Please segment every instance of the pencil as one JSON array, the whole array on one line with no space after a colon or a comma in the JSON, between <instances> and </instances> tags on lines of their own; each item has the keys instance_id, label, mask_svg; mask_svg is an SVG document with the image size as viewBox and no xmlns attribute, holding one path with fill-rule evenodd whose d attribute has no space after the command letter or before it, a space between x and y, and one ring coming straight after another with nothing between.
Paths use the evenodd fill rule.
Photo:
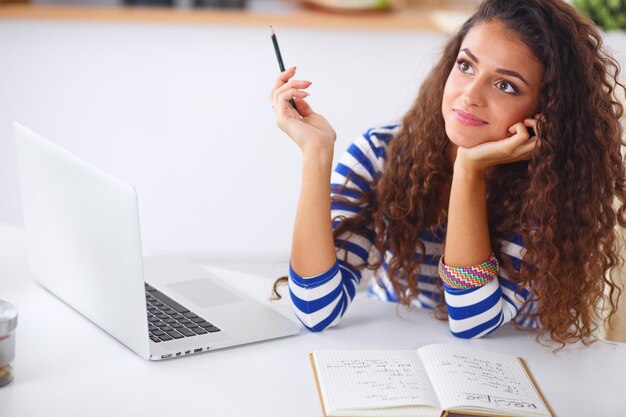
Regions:
<instances>
[{"instance_id":1,"label":"pencil","mask_svg":"<svg viewBox=\"0 0 626 417\"><path fill-rule=\"evenodd\" d=\"M279 66L280 71L284 73L285 69L281 54L276 36L273 30L272 26L270 26L270 29L271 37L277 58ZM290 101L291 106L297 111L297 108L295 102L293 98L291 98Z\"/></svg>"}]
</instances>

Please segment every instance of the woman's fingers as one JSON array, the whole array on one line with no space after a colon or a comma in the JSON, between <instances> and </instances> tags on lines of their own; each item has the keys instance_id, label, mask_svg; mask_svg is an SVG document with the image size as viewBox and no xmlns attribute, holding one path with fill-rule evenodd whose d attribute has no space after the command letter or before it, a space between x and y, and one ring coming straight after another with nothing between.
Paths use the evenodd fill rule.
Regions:
<instances>
[{"instance_id":1,"label":"woman's fingers","mask_svg":"<svg viewBox=\"0 0 626 417\"><path fill-rule=\"evenodd\" d=\"M520 153L523 158L521 159L530 159L530 158L535 151L540 145L540 142L536 136L534 136L531 138L518 149Z\"/></svg>"},{"instance_id":2,"label":"woman's fingers","mask_svg":"<svg viewBox=\"0 0 626 417\"><path fill-rule=\"evenodd\" d=\"M518 122L509 129L509 132L513 133L513 136L510 137L511 147L515 148L521 145L527 141L530 136L527 128L524 122Z\"/></svg>"},{"instance_id":3,"label":"woman's fingers","mask_svg":"<svg viewBox=\"0 0 626 417\"><path fill-rule=\"evenodd\" d=\"M523 123L519 123L515 125L516 133L513 137L517 136L516 145L512 152L513 160L518 161L531 159L533 155L540 143L539 139L537 135L529 136L528 128L536 129L537 119L525 119Z\"/></svg>"},{"instance_id":4,"label":"woman's fingers","mask_svg":"<svg viewBox=\"0 0 626 417\"><path fill-rule=\"evenodd\" d=\"M529 128L532 128L535 136L539 135L538 134L537 128L538 120L535 118L528 118L524 120L523 124Z\"/></svg>"},{"instance_id":5,"label":"woman's fingers","mask_svg":"<svg viewBox=\"0 0 626 417\"><path fill-rule=\"evenodd\" d=\"M295 75L296 67L294 66L280 73L275 82L269 95L270 101L273 99L273 92L277 89L279 88L286 83Z\"/></svg>"},{"instance_id":6,"label":"woman's fingers","mask_svg":"<svg viewBox=\"0 0 626 417\"><path fill-rule=\"evenodd\" d=\"M299 90L307 88L311 85L311 81L295 80L291 80L276 89L272 93L272 104L275 105L278 98L281 94L285 92L293 89L297 89Z\"/></svg>"},{"instance_id":7,"label":"woman's fingers","mask_svg":"<svg viewBox=\"0 0 626 417\"><path fill-rule=\"evenodd\" d=\"M528 118L523 120L523 122L525 126L533 128L537 125L537 119L532 118Z\"/></svg>"},{"instance_id":8,"label":"woman's fingers","mask_svg":"<svg viewBox=\"0 0 626 417\"><path fill-rule=\"evenodd\" d=\"M281 81L286 82L295 74L296 70L296 67L294 66L292 67L287 69L280 74L279 73L278 80L283 80Z\"/></svg>"},{"instance_id":9,"label":"woman's fingers","mask_svg":"<svg viewBox=\"0 0 626 417\"><path fill-rule=\"evenodd\" d=\"M299 88L305 88L311 85L311 81L295 80L290 79L295 75L295 67L293 67L281 73L280 73L277 79L270 92L269 97L271 103L274 103L277 94L278 94L286 89L291 88L295 86Z\"/></svg>"},{"instance_id":10,"label":"woman's fingers","mask_svg":"<svg viewBox=\"0 0 626 417\"><path fill-rule=\"evenodd\" d=\"M312 109L309 104L305 101L305 99L308 95L304 97L301 97L295 96L294 99L297 109L297 111L302 117L306 118L314 113Z\"/></svg>"},{"instance_id":11,"label":"woman's fingers","mask_svg":"<svg viewBox=\"0 0 626 417\"><path fill-rule=\"evenodd\" d=\"M532 128L537 134L537 126L539 121L542 116L541 113L537 113L533 118L529 118L531 117L525 119L521 122L511 126L508 130L510 134L516 134L518 130L518 125L519 127L520 123L527 127L528 128Z\"/></svg>"},{"instance_id":12,"label":"woman's fingers","mask_svg":"<svg viewBox=\"0 0 626 417\"><path fill-rule=\"evenodd\" d=\"M536 137L533 137L528 143L519 148L520 154L515 160L516 161L530 160L540 146L540 143Z\"/></svg>"},{"instance_id":13,"label":"woman's fingers","mask_svg":"<svg viewBox=\"0 0 626 417\"><path fill-rule=\"evenodd\" d=\"M289 89L285 90L275 96L274 108L284 114L285 112L290 110L297 111L290 105L290 100L293 99L301 100L310 95L303 91L293 88ZM300 111L300 108L296 109Z\"/></svg>"},{"instance_id":14,"label":"woman's fingers","mask_svg":"<svg viewBox=\"0 0 626 417\"><path fill-rule=\"evenodd\" d=\"M269 98L272 106L279 117L307 117L313 113L309 105L303 100L309 94L301 90L308 88L312 83L309 81L292 79L296 71L296 67L292 67L279 74L271 91L270 90ZM296 109L294 109L290 102L292 99L296 104Z\"/></svg>"}]
</instances>

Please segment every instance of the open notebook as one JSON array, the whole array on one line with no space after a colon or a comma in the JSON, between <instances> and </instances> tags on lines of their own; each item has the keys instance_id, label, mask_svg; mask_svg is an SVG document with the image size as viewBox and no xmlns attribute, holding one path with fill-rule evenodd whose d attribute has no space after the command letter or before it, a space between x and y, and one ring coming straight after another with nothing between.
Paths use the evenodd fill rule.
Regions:
<instances>
[{"instance_id":1,"label":"open notebook","mask_svg":"<svg viewBox=\"0 0 626 417\"><path fill-rule=\"evenodd\" d=\"M450 415L463 415L553 417L551 410L545 401L522 359L507 355L456 345L434 344L415 350L322 350L313 352L310 356L325 416L377 417L388 416L436 417Z\"/></svg>"}]
</instances>

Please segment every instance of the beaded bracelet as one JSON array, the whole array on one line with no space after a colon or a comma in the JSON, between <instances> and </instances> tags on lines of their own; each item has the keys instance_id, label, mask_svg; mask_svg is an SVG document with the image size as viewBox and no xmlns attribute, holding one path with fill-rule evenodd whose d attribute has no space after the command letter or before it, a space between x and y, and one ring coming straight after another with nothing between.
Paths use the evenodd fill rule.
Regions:
<instances>
[{"instance_id":1,"label":"beaded bracelet","mask_svg":"<svg viewBox=\"0 0 626 417\"><path fill-rule=\"evenodd\" d=\"M438 269L440 277L447 286L456 289L470 289L483 286L497 278L497 274L499 269L499 263L493 252L487 261L473 266L456 268L445 265L442 255L440 259Z\"/></svg>"}]
</instances>

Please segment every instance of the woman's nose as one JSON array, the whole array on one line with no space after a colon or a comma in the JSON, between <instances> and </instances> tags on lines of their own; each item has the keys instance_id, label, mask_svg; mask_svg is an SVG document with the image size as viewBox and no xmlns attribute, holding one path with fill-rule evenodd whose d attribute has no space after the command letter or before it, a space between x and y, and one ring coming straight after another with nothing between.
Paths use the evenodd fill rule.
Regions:
<instances>
[{"instance_id":1,"label":"woman's nose","mask_svg":"<svg viewBox=\"0 0 626 417\"><path fill-rule=\"evenodd\" d=\"M485 87L480 79L474 79L466 85L465 89L463 93L463 104L467 106L483 106L485 103L483 92Z\"/></svg>"}]
</instances>

